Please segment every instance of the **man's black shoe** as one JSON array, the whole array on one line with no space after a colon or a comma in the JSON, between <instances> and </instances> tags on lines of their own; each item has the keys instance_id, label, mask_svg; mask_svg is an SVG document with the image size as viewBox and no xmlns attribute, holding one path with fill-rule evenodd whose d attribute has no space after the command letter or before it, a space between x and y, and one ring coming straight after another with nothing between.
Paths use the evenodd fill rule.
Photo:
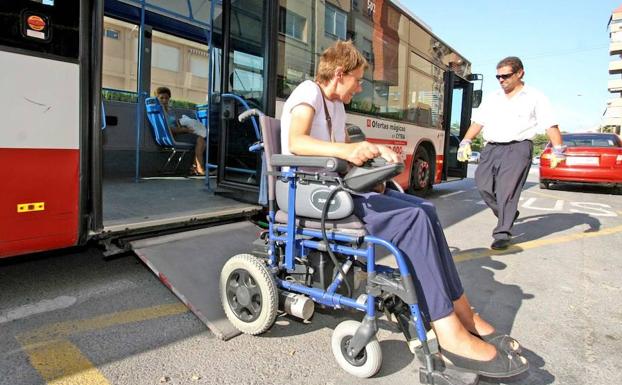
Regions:
<instances>
[{"instance_id":1,"label":"man's black shoe","mask_svg":"<svg viewBox=\"0 0 622 385\"><path fill-rule=\"evenodd\" d=\"M508 239L495 239L491 245L491 249L496 250L503 250L507 249L510 243L510 240Z\"/></svg>"}]
</instances>

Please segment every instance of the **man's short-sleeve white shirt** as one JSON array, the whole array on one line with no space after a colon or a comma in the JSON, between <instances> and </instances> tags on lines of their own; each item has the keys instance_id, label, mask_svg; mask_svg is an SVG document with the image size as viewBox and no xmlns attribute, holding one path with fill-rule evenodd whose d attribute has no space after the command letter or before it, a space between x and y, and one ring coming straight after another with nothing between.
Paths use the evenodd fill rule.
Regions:
<instances>
[{"instance_id":1,"label":"man's short-sleeve white shirt","mask_svg":"<svg viewBox=\"0 0 622 385\"><path fill-rule=\"evenodd\" d=\"M558 124L553 110L547 97L535 88L524 85L522 89L509 99L502 90L498 90L485 98L481 106L473 111L472 121L483 126L482 131L484 141L502 143L531 139L539 132Z\"/></svg>"},{"instance_id":2,"label":"man's short-sleeve white shirt","mask_svg":"<svg viewBox=\"0 0 622 385\"><path fill-rule=\"evenodd\" d=\"M311 106L315 111L315 113L310 133L310 137L330 142L331 140L330 133L327 125L322 96L319 86L313 81L307 80L297 86L287 100L284 105L281 117L281 152L284 154L292 154L289 150L289 130L291 123L291 112L293 108L301 104L305 104ZM335 142L345 142L345 131L346 115L344 106L342 102L338 100L334 102L326 99L326 106L331 119L331 123Z\"/></svg>"}]
</instances>

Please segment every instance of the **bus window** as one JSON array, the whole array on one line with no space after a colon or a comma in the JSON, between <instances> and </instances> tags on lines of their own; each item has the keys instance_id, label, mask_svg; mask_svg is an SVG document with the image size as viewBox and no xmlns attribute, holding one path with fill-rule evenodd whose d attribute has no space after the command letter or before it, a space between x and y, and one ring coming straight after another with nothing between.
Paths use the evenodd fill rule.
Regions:
<instances>
[{"instance_id":1,"label":"bus window","mask_svg":"<svg viewBox=\"0 0 622 385\"><path fill-rule=\"evenodd\" d=\"M130 93L136 93L137 88L136 71L137 67L138 27L137 25L129 23L105 16L104 21L102 87L111 91L104 93L104 98L108 100L122 100L135 102L136 97ZM121 91L126 91L114 94L114 90Z\"/></svg>"},{"instance_id":2,"label":"bus window","mask_svg":"<svg viewBox=\"0 0 622 385\"><path fill-rule=\"evenodd\" d=\"M188 109L194 109L195 105L206 103L208 72L208 54L207 45L198 43L158 31L153 31L151 62L151 95L158 87L163 86L170 88L172 93L172 107L176 107Z\"/></svg>"}]
</instances>

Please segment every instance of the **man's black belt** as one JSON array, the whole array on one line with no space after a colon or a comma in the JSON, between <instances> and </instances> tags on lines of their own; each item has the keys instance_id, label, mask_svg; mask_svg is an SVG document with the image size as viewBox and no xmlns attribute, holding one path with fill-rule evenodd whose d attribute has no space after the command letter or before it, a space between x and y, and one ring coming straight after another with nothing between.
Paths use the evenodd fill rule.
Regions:
<instances>
[{"instance_id":1,"label":"man's black belt","mask_svg":"<svg viewBox=\"0 0 622 385\"><path fill-rule=\"evenodd\" d=\"M502 145L508 145L512 144L526 142L524 141L532 142L532 140L528 139L524 139L526 140L518 140L506 142L487 142L487 144Z\"/></svg>"}]
</instances>

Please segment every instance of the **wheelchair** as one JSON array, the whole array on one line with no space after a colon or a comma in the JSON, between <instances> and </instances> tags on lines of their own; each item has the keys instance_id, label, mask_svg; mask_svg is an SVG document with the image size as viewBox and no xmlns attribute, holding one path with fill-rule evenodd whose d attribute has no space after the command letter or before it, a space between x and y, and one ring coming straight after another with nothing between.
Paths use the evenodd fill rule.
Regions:
<instances>
[{"instance_id":1,"label":"wheelchair","mask_svg":"<svg viewBox=\"0 0 622 385\"><path fill-rule=\"evenodd\" d=\"M264 156L268 177L268 228L254 244L260 248L253 254L238 254L229 259L222 269L219 282L221 303L228 319L241 333L257 335L267 331L275 322L279 310L306 321L313 315L315 304L328 308L351 309L365 314L361 322L349 320L340 323L333 332L331 346L334 357L341 368L356 377L367 378L376 374L382 365L382 350L376 337L378 314L392 314L407 341L417 338L420 344L414 353L421 363L419 379L422 384L475 384L478 378L476 374L460 372L447 368L429 349L426 326L419 307L413 277L403 254L390 242L367 234L363 223L353 215L352 193L366 192L379 183L389 180L403 171L404 164L390 164L381 159L375 159L360 167L351 167L341 158L280 155L280 122L251 109L239 116L240 121L254 115L259 117L263 141ZM376 264L376 247L383 248L395 257L397 268ZM363 135L359 128L349 132L350 137Z\"/></svg>"}]
</instances>

